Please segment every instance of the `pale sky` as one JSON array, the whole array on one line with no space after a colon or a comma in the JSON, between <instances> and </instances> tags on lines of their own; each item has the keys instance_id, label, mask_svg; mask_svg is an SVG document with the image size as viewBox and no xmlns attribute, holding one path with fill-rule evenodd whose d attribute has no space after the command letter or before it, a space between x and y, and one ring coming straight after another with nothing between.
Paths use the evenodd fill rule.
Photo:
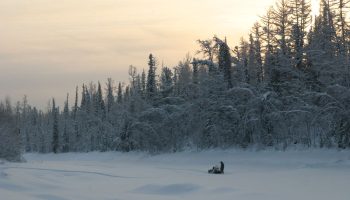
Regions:
<instances>
[{"instance_id":1,"label":"pale sky","mask_svg":"<svg viewBox=\"0 0 350 200\"><path fill-rule=\"evenodd\" d=\"M198 46L195 40L211 38L215 34L221 37L226 36L231 47L238 43L240 36L246 36L251 27L258 19L260 15L264 15L268 7L274 4L275 0L108 0L0 0L0 99L10 96L13 102L22 99L23 95L28 95L29 103L40 108L45 108L49 99L55 97L60 104L64 101L67 91L73 96L76 85L80 86L84 83L101 81L103 83L110 77L117 81L128 81L128 66L132 64L140 70L147 67L147 60L149 53L153 53L159 61L170 67L174 66L189 52L193 56Z\"/></svg>"}]
</instances>

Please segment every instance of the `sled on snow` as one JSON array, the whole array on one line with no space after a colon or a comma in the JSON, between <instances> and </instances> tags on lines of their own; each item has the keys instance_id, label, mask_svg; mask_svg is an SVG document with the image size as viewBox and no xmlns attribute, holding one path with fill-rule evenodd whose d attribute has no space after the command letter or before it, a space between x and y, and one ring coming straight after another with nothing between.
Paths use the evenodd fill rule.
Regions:
<instances>
[{"instance_id":1,"label":"sled on snow","mask_svg":"<svg viewBox=\"0 0 350 200\"><path fill-rule=\"evenodd\" d=\"M220 170L221 169L217 166L212 167L214 168L208 170L208 173L211 174L223 174L224 172Z\"/></svg>"}]
</instances>

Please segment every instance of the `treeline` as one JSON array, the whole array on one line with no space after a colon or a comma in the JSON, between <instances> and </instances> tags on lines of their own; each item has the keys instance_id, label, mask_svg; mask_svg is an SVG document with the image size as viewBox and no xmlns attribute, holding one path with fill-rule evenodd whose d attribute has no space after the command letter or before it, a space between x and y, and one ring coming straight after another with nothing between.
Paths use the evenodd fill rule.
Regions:
<instances>
[{"instance_id":1,"label":"treeline","mask_svg":"<svg viewBox=\"0 0 350 200\"><path fill-rule=\"evenodd\" d=\"M206 149L211 148L247 147L252 146L259 148L271 147L282 149L295 145L312 148L350 148L350 28L347 16L350 3L340 0L321 0L319 16L312 18L311 13L311 3L307 0L279 0L252 28L247 40L242 39L239 45L231 49L225 39L218 38L198 40L199 48L195 58L188 56L175 67L160 66L152 54L148 57L148 70L139 74L134 66L129 67L130 84L115 83L111 78L104 85L90 83L76 89L75 101L71 103L66 100L63 108L59 108L52 99L49 111L45 113L29 106L25 101L17 105L16 119L27 151L42 152L97 151L130 151L137 150L155 152L172 152L190 148ZM160 74L155 73L159 67Z\"/></svg>"},{"instance_id":2,"label":"treeline","mask_svg":"<svg viewBox=\"0 0 350 200\"><path fill-rule=\"evenodd\" d=\"M19 161L21 160L22 146L20 134L19 126L17 126L15 117L13 109L10 101L8 97L7 99L6 97L5 102L6 103L0 102L0 160L5 159L11 161Z\"/></svg>"}]
</instances>

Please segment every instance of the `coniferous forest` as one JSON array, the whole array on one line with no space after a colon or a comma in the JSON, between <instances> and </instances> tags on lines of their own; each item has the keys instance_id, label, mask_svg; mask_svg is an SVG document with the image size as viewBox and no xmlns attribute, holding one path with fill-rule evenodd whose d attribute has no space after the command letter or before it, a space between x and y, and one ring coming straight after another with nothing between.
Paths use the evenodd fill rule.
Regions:
<instances>
[{"instance_id":1,"label":"coniferous forest","mask_svg":"<svg viewBox=\"0 0 350 200\"><path fill-rule=\"evenodd\" d=\"M129 83L122 83L109 78L106 82L88 83L77 86L74 101L69 102L69 95L62 108L53 98L50 102L50 109L44 112L29 105L26 98L14 105L8 100L0 104L0 157L9 158L16 158L22 151L48 153L102 151L145 151L153 153L181 151L187 149L232 148L273 148L281 150L295 146L305 148L350 148L350 25L348 18L350 2L341 0L321 0L319 16L312 16L310 0L279 0L252 27L249 35L245 36L237 46L231 47L227 44L226 39L217 37L198 40L198 50L193 57L188 55L174 67L160 65L155 54L145 55L145 63L148 67L138 72L134 66L129 67Z\"/></svg>"}]
</instances>

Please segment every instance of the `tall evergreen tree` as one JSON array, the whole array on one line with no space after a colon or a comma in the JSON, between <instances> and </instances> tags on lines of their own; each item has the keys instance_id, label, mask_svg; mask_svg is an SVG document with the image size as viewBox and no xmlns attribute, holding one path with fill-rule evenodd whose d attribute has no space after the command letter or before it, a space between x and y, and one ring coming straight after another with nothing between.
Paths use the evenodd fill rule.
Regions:
<instances>
[{"instance_id":1,"label":"tall evergreen tree","mask_svg":"<svg viewBox=\"0 0 350 200\"><path fill-rule=\"evenodd\" d=\"M193 70L192 80L194 84L198 84L199 82L199 68L198 64L199 65L196 59L194 58L192 63L193 67L193 68L192 72Z\"/></svg>"},{"instance_id":2,"label":"tall evergreen tree","mask_svg":"<svg viewBox=\"0 0 350 200\"><path fill-rule=\"evenodd\" d=\"M98 86L97 93L95 96L95 115L100 117L103 118L104 118L106 113L105 110L105 104L103 98L102 90L100 82L98 82Z\"/></svg>"},{"instance_id":3,"label":"tall evergreen tree","mask_svg":"<svg viewBox=\"0 0 350 200\"><path fill-rule=\"evenodd\" d=\"M81 99L81 103L80 107L82 111L83 110L86 111L87 107L86 91L86 89L85 84L83 84L82 89Z\"/></svg>"},{"instance_id":4,"label":"tall evergreen tree","mask_svg":"<svg viewBox=\"0 0 350 200\"><path fill-rule=\"evenodd\" d=\"M165 97L169 95L171 93L173 84L173 77L172 79L173 74L170 68L166 67L163 67L162 70L160 80L160 88L161 92L163 95Z\"/></svg>"},{"instance_id":5,"label":"tall evergreen tree","mask_svg":"<svg viewBox=\"0 0 350 200\"><path fill-rule=\"evenodd\" d=\"M334 16L330 8L328 0L321 0L321 11L319 16L315 20L314 25L309 33L308 40L308 50L307 54L309 69L307 70L308 82L315 88L317 87L319 91L326 85L337 83L340 84L339 78L342 77L342 73L337 69L339 65L335 63L336 53L337 48L336 33L334 28L334 24L333 20Z\"/></svg>"},{"instance_id":6,"label":"tall evergreen tree","mask_svg":"<svg viewBox=\"0 0 350 200\"><path fill-rule=\"evenodd\" d=\"M52 99L52 116L53 122L52 137L53 135L52 142L52 150L54 153L58 153L59 151L59 135L58 118L59 110L58 106L56 109L55 99Z\"/></svg>"},{"instance_id":7,"label":"tall evergreen tree","mask_svg":"<svg viewBox=\"0 0 350 200\"><path fill-rule=\"evenodd\" d=\"M240 82L248 83L249 82L248 69L248 56L249 44L242 38L241 37L240 45L236 47L234 51L235 55L234 54L235 60L235 80L239 81Z\"/></svg>"},{"instance_id":8,"label":"tall evergreen tree","mask_svg":"<svg viewBox=\"0 0 350 200\"><path fill-rule=\"evenodd\" d=\"M142 71L141 80L141 86L142 96L145 97L146 89L146 74L144 70Z\"/></svg>"},{"instance_id":9,"label":"tall evergreen tree","mask_svg":"<svg viewBox=\"0 0 350 200\"><path fill-rule=\"evenodd\" d=\"M219 65L219 69L223 72L224 76L224 80L227 85L227 88L232 88L232 74L231 70L232 66L232 62L231 58L230 49L227 44L226 39L224 40L226 41L222 41L217 38L218 39L216 39L219 44L219 54L218 59Z\"/></svg>"},{"instance_id":10,"label":"tall evergreen tree","mask_svg":"<svg viewBox=\"0 0 350 200\"><path fill-rule=\"evenodd\" d=\"M107 83L107 95L106 99L107 103L106 102L107 108L107 113L110 113L115 100L114 101L114 96L113 92L114 88L113 81L111 78L108 78Z\"/></svg>"},{"instance_id":11,"label":"tall evergreen tree","mask_svg":"<svg viewBox=\"0 0 350 200\"><path fill-rule=\"evenodd\" d=\"M73 112L73 118L75 121L77 113L78 109L78 85L76 88L75 97L74 106L72 110Z\"/></svg>"},{"instance_id":12,"label":"tall evergreen tree","mask_svg":"<svg viewBox=\"0 0 350 200\"><path fill-rule=\"evenodd\" d=\"M69 141L70 143L69 135L70 137L69 126L70 122L69 117L69 102L68 104L69 98L69 94L67 94L67 96L66 100L64 104L63 118L64 122L63 132L62 139L62 152L69 152Z\"/></svg>"},{"instance_id":13,"label":"tall evergreen tree","mask_svg":"<svg viewBox=\"0 0 350 200\"><path fill-rule=\"evenodd\" d=\"M125 92L123 96L124 96L124 102L129 102L130 97L131 97L130 87L128 84L125 89Z\"/></svg>"},{"instance_id":14,"label":"tall evergreen tree","mask_svg":"<svg viewBox=\"0 0 350 200\"><path fill-rule=\"evenodd\" d=\"M119 104L122 103L123 94L122 93L122 89L121 82L119 82L118 86L117 101Z\"/></svg>"},{"instance_id":15,"label":"tall evergreen tree","mask_svg":"<svg viewBox=\"0 0 350 200\"><path fill-rule=\"evenodd\" d=\"M153 55L151 54L150 53L148 63L149 69L147 79L147 97L151 99L154 97L155 97L157 91L156 84L156 61Z\"/></svg>"},{"instance_id":16,"label":"tall evergreen tree","mask_svg":"<svg viewBox=\"0 0 350 200\"><path fill-rule=\"evenodd\" d=\"M78 142L80 139L79 127L78 122L79 124L78 120L78 116L77 115L79 110L78 109L78 86L76 87L75 100L73 110L73 118L74 134L71 136L74 137L74 141L75 143L72 142L73 146L74 147L70 149L72 150L76 150L77 149L76 145L77 147Z\"/></svg>"}]
</instances>

